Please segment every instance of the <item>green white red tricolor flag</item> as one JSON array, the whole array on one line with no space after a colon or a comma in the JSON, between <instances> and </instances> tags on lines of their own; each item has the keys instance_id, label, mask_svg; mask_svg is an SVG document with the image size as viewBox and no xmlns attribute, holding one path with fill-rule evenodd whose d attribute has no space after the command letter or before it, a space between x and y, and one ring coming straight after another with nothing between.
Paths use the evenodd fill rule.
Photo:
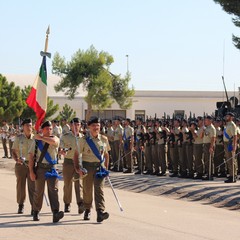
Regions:
<instances>
[{"instance_id":1,"label":"green white red tricolor flag","mask_svg":"<svg viewBox=\"0 0 240 240\"><path fill-rule=\"evenodd\" d=\"M37 118L35 129L38 130L44 119L46 114L47 106L47 77L46 60L46 56L43 56L42 64L41 65L38 76L36 78L26 102L29 107L33 109L36 114Z\"/></svg>"}]
</instances>

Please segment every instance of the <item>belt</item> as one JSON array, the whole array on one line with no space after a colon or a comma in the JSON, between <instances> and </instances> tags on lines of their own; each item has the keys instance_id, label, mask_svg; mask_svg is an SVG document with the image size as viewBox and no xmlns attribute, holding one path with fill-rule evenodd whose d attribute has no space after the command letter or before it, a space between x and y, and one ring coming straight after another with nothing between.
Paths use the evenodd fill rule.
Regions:
<instances>
[{"instance_id":1,"label":"belt","mask_svg":"<svg viewBox=\"0 0 240 240\"><path fill-rule=\"evenodd\" d=\"M83 161L83 166L96 167L100 167L100 162L89 162Z\"/></svg>"},{"instance_id":2,"label":"belt","mask_svg":"<svg viewBox=\"0 0 240 240\"><path fill-rule=\"evenodd\" d=\"M68 158L64 158L64 163L67 164L72 164L73 166L73 159Z\"/></svg>"},{"instance_id":3,"label":"belt","mask_svg":"<svg viewBox=\"0 0 240 240\"><path fill-rule=\"evenodd\" d=\"M53 165L46 163L37 163L37 166L41 168L47 169L51 169L53 166Z\"/></svg>"}]
</instances>

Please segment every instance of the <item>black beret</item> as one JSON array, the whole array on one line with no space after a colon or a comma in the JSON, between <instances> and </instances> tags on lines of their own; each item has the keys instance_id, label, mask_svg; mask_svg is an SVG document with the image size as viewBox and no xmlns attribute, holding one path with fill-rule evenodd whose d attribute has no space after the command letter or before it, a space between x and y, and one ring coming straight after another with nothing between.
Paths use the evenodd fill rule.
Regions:
<instances>
[{"instance_id":1,"label":"black beret","mask_svg":"<svg viewBox=\"0 0 240 240\"><path fill-rule=\"evenodd\" d=\"M226 116L227 115L234 117L235 116L234 113L230 112L228 112L224 115Z\"/></svg>"},{"instance_id":2,"label":"black beret","mask_svg":"<svg viewBox=\"0 0 240 240\"><path fill-rule=\"evenodd\" d=\"M81 123L81 122L80 118L75 117L75 118L72 119L70 123Z\"/></svg>"},{"instance_id":3,"label":"black beret","mask_svg":"<svg viewBox=\"0 0 240 240\"><path fill-rule=\"evenodd\" d=\"M32 123L32 119L28 118L23 120L21 125Z\"/></svg>"},{"instance_id":4,"label":"black beret","mask_svg":"<svg viewBox=\"0 0 240 240\"><path fill-rule=\"evenodd\" d=\"M190 123L190 126L193 125L196 127L197 127L197 123L193 121Z\"/></svg>"},{"instance_id":5,"label":"black beret","mask_svg":"<svg viewBox=\"0 0 240 240\"><path fill-rule=\"evenodd\" d=\"M221 119L217 117L214 121L217 122L221 122Z\"/></svg>"},{"instance_id":6,"label":"black beret","mask_svg":"<svg viewBox=\"0 0 240 240\"><path fill-rule=\"evenodd\" d=\"M46 127L48 127L52 126L51 122L49 121L45 121L47 122L44 122L41 126L42 129Z\"/></svg>"},{"instance_id":7,"label":"black beret","mask_svg":"<svg viewBox=\"0 0 240 240\"><path fill-rule=\"evenodd\" d=\"M143 122L143 119L140 117L138 117L137 120L140 120L138 121Z\"/></svg>"},{"instance_id":8,"label":"black beret","mask_svg":"<svg viewBox=\"0 0 240 240\"><path fill-rule=\"evenodd\" d=\"M209 115L204 118L207 119L212 120L213 118L213 117Z\"/></svg>"},{"instance_id":9,"label":"black beret","mask_svg":"<svg viewBox=\"0 0 240 240\"><path fill-rule=\"evenodd\" d=\"M59 122L56 120L51 121L54 123L55 123Z\"/></svg>"},{"instance_id":10,"label":"black beret","mask_svg":"<svg viewBox=\"0 0 240 240\"><path fill-rule=\"evenodd\" d=\"M130 118L126 118L125 120L130 123L131 121L131 119Z\"/></svg>"},{"instance_id":11,"label":"black beret","mask_svg":"<svg viewBox=\"0 0 240 240\"><path fill-rule=\"evenodd\" d=\"M94 123L100 123L101 122L100 118L96 117L91 117L88 122L88 125L90 125Z\"/></svg>"}]
</instances>

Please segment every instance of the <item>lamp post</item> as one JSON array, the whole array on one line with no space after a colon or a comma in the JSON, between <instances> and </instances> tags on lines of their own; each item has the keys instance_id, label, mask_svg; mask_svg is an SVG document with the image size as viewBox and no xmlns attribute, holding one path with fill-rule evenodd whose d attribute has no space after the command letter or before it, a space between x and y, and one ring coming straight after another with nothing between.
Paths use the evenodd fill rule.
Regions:
<instances>
[{"instance_id":1,"label":"lamp post","mask_svg":"<svg viewBox=\"0 0 240 240\"><path fill-rule=\"evenodd\" d=\"M126 57L127 59L127 74L129 71L129 55L127 53Z\"/></svg>"}]
</instances>

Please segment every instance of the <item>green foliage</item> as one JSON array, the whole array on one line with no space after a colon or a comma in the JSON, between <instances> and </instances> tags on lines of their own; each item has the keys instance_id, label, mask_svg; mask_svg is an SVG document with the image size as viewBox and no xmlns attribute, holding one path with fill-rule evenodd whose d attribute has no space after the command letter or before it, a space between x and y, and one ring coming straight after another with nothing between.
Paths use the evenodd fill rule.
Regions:
<instances>
[{"instance_id":1,"label":"green foliage","mask_svg":"<svg viewBox=\"0 0 240 240\"><path fill-rule=\"evenodd\" d=\"M25 106L25 103L22 97L21 90L18 86L15 86L14 82L10 82L9 84L6 78L0 74L0 93L1 91L0 100L0 120L1 122L4 118L5 119L10 122L12 122L13 121L15 117L19 117L22 113L23 110Z\"/></svg>"},{"instance_id":2,"label":"green foliage","mask_svg":"<svg viewBox=\"0 0 240 240\"><path fill-rule=\"evenodd\" d=\"M116 101L122 109L129 109L132 105L132 98L135 92L133 88L131 89L128 88L128 87L130 80L130 75L128 72L125 77L126 78L120 78L120 76L116 76L113 80L113 83L112 96Z\"/></svg>"},{"instance_id":3,"label":"green foliage","mask_svg":"<svg viewBox=\"0 0 240 240\"><path fill-rule=\"evenodd\" d=\"M65 58L56 53L53 59L52 65L53 73L61 77L60 82L55 87L55 91L62 91L71 99L73 99L77 93L77 89L81 84L87 92L87 96L85 96L85 100L88 104L88 113L93 109L101 110L105 108L110 107L114 100L119 103L120 107L127 108L131 106L131 98L134 93L134 89L128 90L128 84L130 80L130 75L123 79L119 76L116 76L109 71L109 67L114 61L113 57L108 53L103 51L99 52L92 46L85 51L79 50L74 54L70 62L66 62Z\"/></svg>"},{"instance_id":4,"label":"green foliage","mask_svg":"<svg viewBox=\"0 0 240 240\"><path fill-rule=\"evenodd\" d=\"M76 111L75 111L67 104L66 103L63 107L62 111L60 112L59 113L59 117L58 115L57 119L66 119L69 123L75 116L76 118Z\"/></svg>"},{"instance_id":5,"label":"green foliage","mask_svg":"<svg viewBox=\"0 0 240 240\"><path fill-rule=\"evenodd\" d=\"M240 27L240 1L238 0L214 0L215 3L220 4L224 11L228 13L229 14L236 16L231 19L236 27ZM237 49L240 49L240 38L234 35L232 35L232 39L234 44Z\"/></svg>"}]
</instances>

